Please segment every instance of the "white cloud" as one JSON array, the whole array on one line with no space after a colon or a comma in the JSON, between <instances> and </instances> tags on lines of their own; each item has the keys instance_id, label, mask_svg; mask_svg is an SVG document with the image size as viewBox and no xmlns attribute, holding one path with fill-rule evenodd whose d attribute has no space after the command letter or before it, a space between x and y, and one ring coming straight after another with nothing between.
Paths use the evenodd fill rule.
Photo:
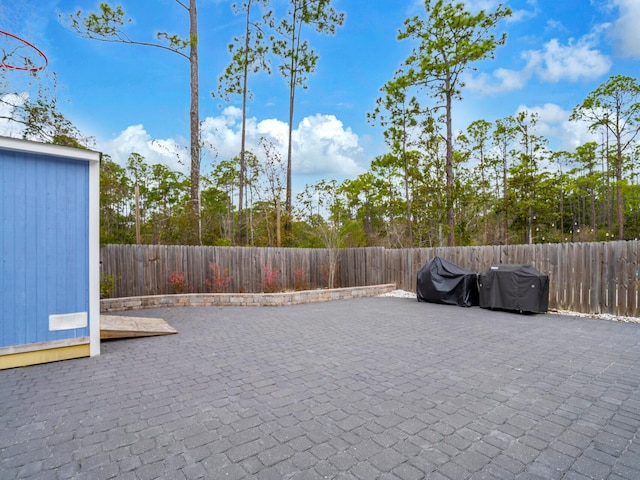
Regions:
<instances>
[{"instance_id":1,"label":"white cloud","mask_svg":"<svg viewBox=\"0 0 640 480\"><path fill-rule=\"evenodd\" d=\"M303 174L319 174L328 173L341 176L355 175L362 172L354 158L361 150L358 144L358 137L349 129L344 129L342 122L332 115L317 115L305 118L300 123L294 137L294 144L296 151L294 158L294 166L297 171Z\"/></svg>"},{"instance_id":2,"label":"white cloud","mask_svg":"<svg viewBox=\"0 0 640 480\"><path fill-rule=\"evenodd\" d=\"M494 12L500 5L504 5L505 2L501 0L464 0L466 8L473 13L476 13L484 10L486 12ZM512 15L505 20L509 23L516 23L537 16L539 10L537 0L527 0L527 3L531 9L520 9L516 10L512 9Z\"/></svg>"},{"instance_id":3,"label":"white cloud","mask_svg":"<svg viewBox=\"0 0 640 480\"><path fill-rule=\"evenodd\" d=\"M483 10L486 11L492 11L501 3L497 0L464 0L465 5L470 11L474 12L478 12Z\"/></svg>"},{"instance_id":4,"label":"white cloud","mask_svg":"<svg viewBox=\"0 0 640 480\"><path fill-rule=\"evenodd\" d=\"M493 95L522 89L531 78L532 72L530 68L526 68L520 71L502 68L498 68L490 75L483 72L476 77L468 76L464 79L465 86L470 90L479 92L484 94Z\"/></svg>"},{"instance_id":5,"label":"white cloud","mask_svg":"<svg viewBox=\"0 0 640 480\"><path fill-rule=\"evenodd\" d=\"M562 22L554 19L550 19L546 21L545 31L551 31L555 30L563 32L567 32L568 31L566 27L564 26Z\"/></svg>"},{"instance_id":6,"label":"white cloud","mask_svg":"<svg viewBox=\"0 0 640 480\"><path fill-rule=\"evenodd\" d=\"M618 8L619 13L619 17L614 23L611 34L616 41L621 55L627 57L640 58L640 2L637 0L611 0L612 5Z\"/></svg>"},{"instance_id":7,"label":"white cloud","mask_svg":"<svg viewBox=\"0 0 640 480\"><path fill-rule=\"evenodd\" d=\"M261 137L268 138L273 143L284 151L288 144L288 124L276 119L269 119L263 120L257 123L254 117L251 121L257 134Z\"/></svg>"},{"instance_id":8,"label":"white cloud","mask_svg":"<svg viewBox=\"0 0 640 480\"><path fill-rule=\"evenodd\" d=\"M131 125L124 130L114 139L106 142L98 147L102 152L111 156L112 160L121 165L126 165L127 160L131 153L138 153L144 157L146 162L150 164L161 163L166 165L173 170L181 171L186 174L189 164L188 153L182 142L177 141L173 139L160 139L154 140L149 133L145 130L143 125Z\"/></svg>"},{"instance_id":9,"label":"white cloud","mask_svg":"<svg viewBox=\"0 0 640 480\"><path fill-rule=\"evenodd\" d=\"M293 133L292 175L297 176L338 177L350 177L362 173L366 168L358 163L363 154L357 135L343 125L335 116L317 114L303 119ZM187 173L189 165L188 154L185 141L177 139L154 140L141 124L127 127L116 138L102 145L102 151L109 154L118 163L124 165L131 152L136 152L144 156L148 163L163 163L172 169ZM218 117L206 117L202 123L202 138L204 143L213 147L215 158L203 158L203 171L215 161L230 159L239 154L241 139L241 111L234 107L227 107ZM286 123L275 119L267 119L259 121L255 118L249 118L246 127L246 147L260 158L264 154L259 141L264 138L273 143L283 160L286 159L287 149L288 128Z\"/></svg>"},{"instance_id":10,"label":"white cloud","mask_svg":"<svg viewBox=\"0 0 640 480\"><path fill-rule=\"evenodd\" d=\"M475 77L467 76L465 83L468 89L486 94L499 94L522 89L534 75L542 82L555 83L562 81L576 81L596 78L607 73L612 65L610 58L602 53L595 47L600 32L609 26L605 24L599 26L592 32L582 37L576 43L571 38L566 45L562 45L557 39L553 39L548 42L539 50L529 50L522 53L522 58L527 61L525 68L518 70L499 68L490 74L482 73Z\"/></svg>"},{"instance_id":11,"label":"white cloud","mask_svg":"<svg viewBox=\"0 0 640 480\"><path fill-rule=\"evenodd\" d=\"M555 83L566 80L573 81L596 78L606 73L611 67L612 63L610 59L594 47L594 42L591 35L587 35L575 43L571 41L566 45L562 45L556 38L545 44L543 50L523 52L523 57L527 59L527 68L533 69L538 77L544 82Z\"/></svg>"},{"instance_id":12,"label":"white cloud","mask_svg":"<svg viewBox=\"0 0 640 480\"><path fill-rule=\"evenodd\" d=\"M538 118L535 134L543 136L549 139L551 148L560 150L573 151L578 146L590 141L596 140L593 134L588 131L588 123L580 121L568 121L572 112L564 109L557 104L547 103L541 106L529 107L525 105L520 105L516 111L516 115L521 112L526 111L536 114Z\"/></svg>"},{"instance_id":13,"label":"white cloud","mask_svg":"<svg viewBox=\"0 0 640 480\"><path fill-rule=\"evenodd\" d=\"M302 119L292 135L292 173L302 175L356 175L362 171L356 160L363 151L358 144L358 138L349 128L345 129L342 123L335 116L318 114ZM231 107L224 111L222 116L206 119L203 137L216 147L219 159L226 159L238 155L241 141L240 128L241 116L237 115L238 109ZM247 149L253 151L260 159L262 152L259 141L264 138L273 144L284 160L286 158L288 142L288 127L286 123L276 119L267 119L259 121L255 118L249 118L246 127L246 141Z\"/></svg>"},{"instance_id":14,"label":"white cloud","mask_svg":"<svg viewBox=\"0 0 640 480\"><path fill-rule=\"evenodd\" d=\"M242 115L241 110L235 107L228 107L223 110L222 115L215 117L207 117L202 121L201 132L202 141L213 153L217 158L227 160L239 155L241 138L241 133L239 125ZM209 164L214 160L208 159ZM205 162L207 161L206 157L203 157Z\"/></svg>"}]
</instances>

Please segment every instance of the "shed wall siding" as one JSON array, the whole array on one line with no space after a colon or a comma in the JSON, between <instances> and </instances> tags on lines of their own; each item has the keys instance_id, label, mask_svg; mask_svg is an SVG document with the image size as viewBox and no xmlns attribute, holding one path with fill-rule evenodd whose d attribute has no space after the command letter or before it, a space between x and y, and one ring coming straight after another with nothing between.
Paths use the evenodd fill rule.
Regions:
<instances>
[{"instance_id":1,"label":"shed wall siding","mask_svg":"<svg viewBox=\"0 0 640 480\"><path fill-rule=\"evenodd\" d=\"M88 238L89 206L89 166L87 162L25 152L0 150L0 288L0 347L11 346L89 336L89 327L54 331L49 330L49 315L89 312L89 242Z\"/></svg>"}]
</instances>

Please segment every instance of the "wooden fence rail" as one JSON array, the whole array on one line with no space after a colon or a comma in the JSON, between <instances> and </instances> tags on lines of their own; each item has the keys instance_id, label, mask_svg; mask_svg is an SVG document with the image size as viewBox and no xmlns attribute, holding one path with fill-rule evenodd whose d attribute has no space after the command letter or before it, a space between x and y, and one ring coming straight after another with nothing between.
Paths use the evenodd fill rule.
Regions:
<instances>
[{"instance_id":1,"label":"wooden fence rail","mask_svg":"<svg viewBox=\"0 0 640 480\"><path fill-rule=\"evenodd\" d=\"M471 271L482 272L499 263L529 263L550 278L549 307L585 313L605 313L628 316L640 316L638 266L639 241L635 241L600 243L575 243L501 246L388 249L381 247L343 249L339 250L339 260L335 286L342 287L395 283L399 289L415 291L417 270L437 254ZM264 268L277 269L281 286L290 289L307 282L309 288L327 288L329 253L326 249L302 249L194 246L126 245L107 245L101 249L101 262L103 275L114 275L116 279L114 296L120 297L171 293L170 274L174 272L184 272L186 280L195 292L208 292L205 280L212 275L211 265L216 263L220 271L227 270L230 277L229 292L263 292Z\"/></svg>"}]
</instances>

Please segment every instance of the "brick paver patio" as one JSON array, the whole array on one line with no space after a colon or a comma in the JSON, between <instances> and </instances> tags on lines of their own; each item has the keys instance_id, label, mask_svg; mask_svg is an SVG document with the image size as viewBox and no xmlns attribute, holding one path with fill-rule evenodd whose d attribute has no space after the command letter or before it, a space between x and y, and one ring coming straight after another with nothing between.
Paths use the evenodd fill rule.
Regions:
<instances>
[{"instance_id":1,"label":"brick paver patio","mask_svg":"<svg viewBox=\"0 0 640 480\"><path fill-rule=\"evenodd\" d=\"M197 479L483 479L640 479L640 325L553 315L526 315L419 303L412 299L378 297L285 307L214 307L159 309L136 312L132 315L162 317L179 330L179 335L105 342L100 357L0 371L0 479Z\"/></svg>"}]
</instances>

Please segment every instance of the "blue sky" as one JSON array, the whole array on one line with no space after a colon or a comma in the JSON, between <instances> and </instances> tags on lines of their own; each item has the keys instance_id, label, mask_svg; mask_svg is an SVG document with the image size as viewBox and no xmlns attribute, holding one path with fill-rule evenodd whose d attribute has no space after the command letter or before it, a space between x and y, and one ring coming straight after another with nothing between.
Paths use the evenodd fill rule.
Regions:
<instances>
[{"instance_id":1,"label":"blue sky","mask_svg":"<svg viewBox=\"0 0 640 480\"><path fill-rule=\"evenodd\" d=\"M640 0L506 0L515 15L498 26L497 32L507 32L507 44L497 50L495 60L482 61L468 78L462 102L454 106L454 126L460 130L476 119L496 120L526 108L539 114L540 133L548 136L552 147L570 149L589 139L584 126L567 122L571 110L611 75L622 74L637 77L640 55ZM175 160L180 157L187 166L189 83L188 61L172 53L147 48L103 43L81 38L60 24L57 16L79 10L95 10L99 2L92 0L0 0L0 28L22 36L45 52L49 60L48 69L57 73L63 112L86 134L96 138L96 148L123 164L131 151L143 154L150 163L161 162L187 173L186 168ZM386 151L381 128L368 124L366 114L374 109L380 86L389 80L410 51L410 43L395 39L406 17L424 14L423 0L334 0L335 7L346 13L346 24L331 38L308 33L309 40L320 56L316 72L309 78L307 90L298 90L295 117L293 173L296 190L322 179L352 178L366 170L372 159ZM201 117L204 122L203 136L217 151L203 160L205 173L212 163L233 157L239 150L239 99L228 106L211 97L219 75L230 60L226 48L233 36L242 34L243 20L232 13L231 1L199 0L200 72ZM254 98L249 107L249 143L256 151L259 137L267 136L286 153L287 86L275 67L271 76L262 73L249 79ZM134 22L127 30L132 38L151 41L156 31L183 34L189 29L186 12L173 0L120 0ZM492 0L466 0L468 8L493 10L499 2ZM284 0L273 1L282 7Z\"/></svg>"}]
</instances>

